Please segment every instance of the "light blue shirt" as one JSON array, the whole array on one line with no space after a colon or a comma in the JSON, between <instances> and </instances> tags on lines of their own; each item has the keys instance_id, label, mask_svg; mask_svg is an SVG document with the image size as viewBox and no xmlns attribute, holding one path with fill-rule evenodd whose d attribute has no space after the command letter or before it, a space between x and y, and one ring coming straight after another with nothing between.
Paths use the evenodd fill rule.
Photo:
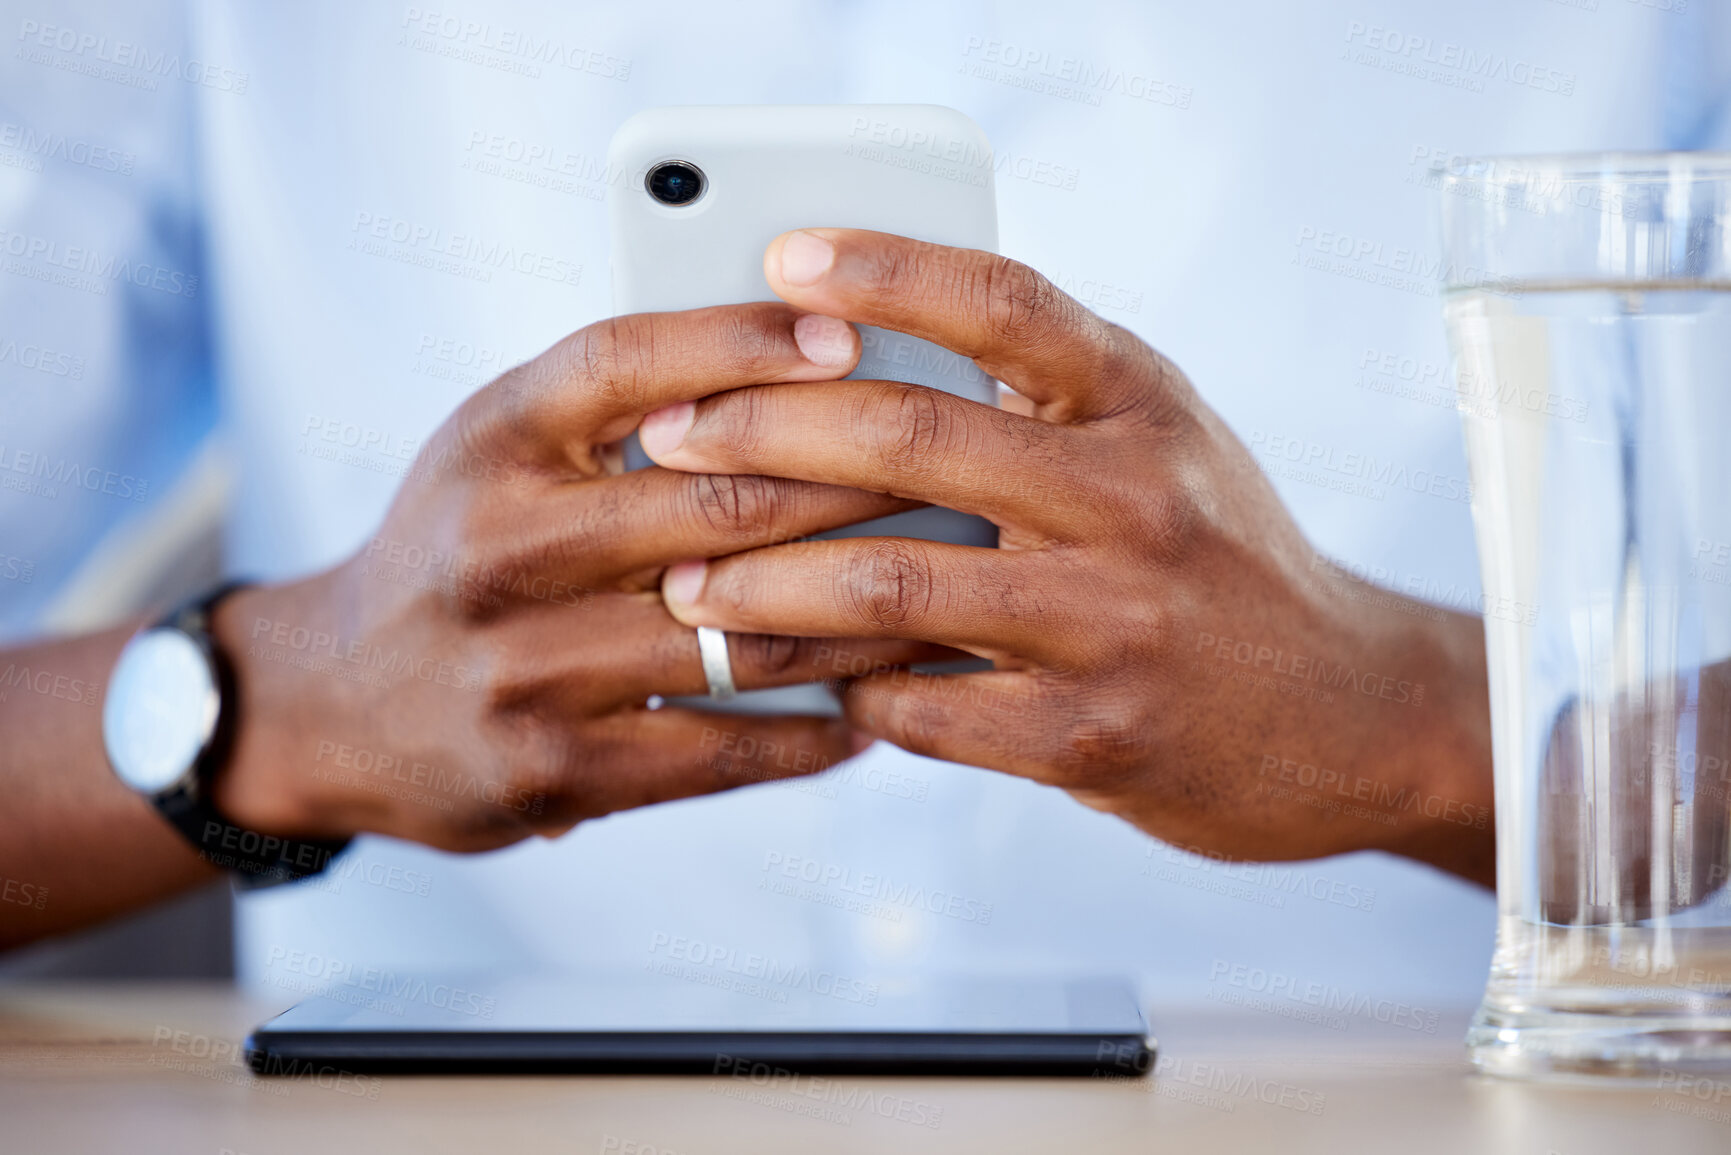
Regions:
<instances>
[{"instance_id":1,"label":"light blue shirt","mask_svg":"<svg viewBox=\"0 0 1731 1155\"><path fill-rule=\"evenodd\" d=\"M1434 165L1465 154L1706 146L1725 139L1726 23L1699 0L1470 0L1420 13L1379 0L1303 4L757 4L748 20L736 5L70 4L8 16L0 123L0 629L24 637L55 589L106 532L149 507L215 426L242 470L229 536L235 573L285 579L337 563L369 540L417 447L475 387L609 310L602 158L614 126L641 107L686 103L936 102L964 110L994 142L1003 249L1171 355L1256 454L1317 549L1402 592L1475 609L1478 588L1464 464L1441 326ZM569 836L469 858L368 837L323 881L245 897L238 931L243 976L268 990L298 989L310 972L586 965L639 969L677 954L721 974L756 959L815 960L854 977L910 966L980 970L1026 965L1130 971L1162 995L1221 996L1234 967L1432 1004L1472 997L1483 983L1495 918L1490 896L1426 868L1370 853L1292 867L1222 866L1167 848L1049 788L880 748L824 778L657 807L584 824Z\"/></svg>"}]
</instances>

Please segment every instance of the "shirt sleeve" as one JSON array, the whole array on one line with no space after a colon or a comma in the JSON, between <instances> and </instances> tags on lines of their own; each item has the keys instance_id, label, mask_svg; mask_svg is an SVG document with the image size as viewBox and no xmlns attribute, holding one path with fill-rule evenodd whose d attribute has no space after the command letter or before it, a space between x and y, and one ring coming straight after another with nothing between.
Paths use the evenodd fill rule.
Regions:
<instances>
[{"instance_id":1,"label":"shirt sleeve","mask_svg":"<svg viewBox=\"0 0 1731 1155\"><path fill-rule=\"evenodd\" d=\"M105 538L153 512L216 425L193 141L200 101L244 98L244 93L215 87L187 46L187 15L174 0L123 0L117 3L63 2L9 23L6 67L0 69L0 643L36 633L56 593Z\"/></svg>"}]
</instances>

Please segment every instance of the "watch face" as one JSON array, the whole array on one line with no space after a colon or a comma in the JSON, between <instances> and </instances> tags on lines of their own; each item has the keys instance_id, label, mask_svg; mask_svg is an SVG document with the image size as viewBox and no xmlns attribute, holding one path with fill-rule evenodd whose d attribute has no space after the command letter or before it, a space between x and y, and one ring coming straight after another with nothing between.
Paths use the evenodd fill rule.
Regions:
<instances>
[{"instance_id":1,"label":"watch face","mask_svg":"<svg viewBox=\"0 0 1731 1155\"><path fill-rule=\"evenodd\" d=\"M174 785L192 768L214 732L219 708L219 694L210 662L194 640L177 629L159 628L142 633L129 642L115 666L105 699L103 715L104 738L110 762L118 777L135 791L154 795Z\"/></svg>"}]
</instances>

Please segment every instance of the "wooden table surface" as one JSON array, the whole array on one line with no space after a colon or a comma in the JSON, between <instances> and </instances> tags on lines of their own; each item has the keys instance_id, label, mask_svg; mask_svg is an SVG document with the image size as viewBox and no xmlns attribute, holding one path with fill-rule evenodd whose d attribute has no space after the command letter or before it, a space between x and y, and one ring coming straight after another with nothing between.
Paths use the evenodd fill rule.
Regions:
<instances>
[{"instance_id":1,"label":"wooden table surface","mask_svg":"<svg viewBox=\"0 0 1731 1155\"><path fill-rule=\"evenodd\" d=\"M0 1151L321 1155L325 1152L549 1151L633 1155L807 1152L1204 1152L1517 1152L1527 1155L1627 1152L1636 1155L1731 1152L1731 1089L1532 1085L1491 1080L1471 1073L1460 1042L1469 1009L1442 1014L1434 1034L1368 1021L1309 1025L1259 1011L1210 1004L1149 1009L1161 1055L1152 1079L837 1078L777 1086L710 1077L407 1077L259 1080L238 1059L239 1042L253 1025L286 1006L217 984L0 986Z\"/></svg>"}]
</instances>

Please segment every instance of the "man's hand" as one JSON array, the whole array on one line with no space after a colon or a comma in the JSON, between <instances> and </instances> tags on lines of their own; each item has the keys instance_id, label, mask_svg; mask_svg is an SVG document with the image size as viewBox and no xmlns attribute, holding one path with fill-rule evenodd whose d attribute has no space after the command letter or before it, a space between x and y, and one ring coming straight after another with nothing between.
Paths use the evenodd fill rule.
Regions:
<instances>
[{"instance_id":1,"label":"man's hand","mask_svg":"<svg viewBox=\"0 0 1731 1155\"><path fill-rule=\"evenodd\" d=\"M849 677L844 700L850 722L911 751L1054 783L1172 843L1246 859L1286 859L1381 847L1490 883L1494 864L1488 704L1480 623L1363 588L1317 559L1250 456L1175 367L1127 331L1104 322L1024 266L996 256L855 230L815 229L783 235L766 253L765 272L774 291L800 309L910 333L966 355L1025 399L1026 414L991 408L917 386L871 381L778 384L668 405L644 421L641 441L654 460L672 469L781 477L846 486L986 516L1002 529L999 551L896 538L791 543L669 569L662 584L668 607L687 625L861 640L831 649L829 673ZM992 672L933 677L888 668L867 645L886 638L922 639L994 660Z\"/></svg>"},{"instance_id":2,"label":"man's hand","mask_svg":"<svg viewBox=\"0 0 1731 1155\"><path fill-rule=\"evenodd\" d=\"M730 715L646 707L651 697L706 692L694 631L669 617L658 592L663 568L680 559L727 554L906 509L915 502L835 486L761 477L709 477L654 468L617 476L617 443L653 408L749 384L830 380L856 365L860 342L847 323L772 303L622 318L590 326L475 394L427 443L382 524L352 559L315 578L238 593L220 604L213 628L238 680L238 731L214 799L233 821L265 834L332 837L370 830L460 851L492 848L624 808L819 770L850 755L860 738L835 719ZM0 689L0 794L0 949L93 923L212 879L217 871L107 769L101 738L101 688L136 622L100 633L5 651L0 664L26 673L29 692ZM731 637L735 682L748 689L828 678L831 643L748 634ZM914 662L951 653L923 642L867 643L873 661Z\"/></svg>"},{"instance_id":3,"label":"man's hand","mask_svg":"<svg viewBox=\"0 0 1731 1155\"><path fill-rule=\"evenodd\" d=\"M430 439L376 535L353 559L311 581L235 595L220 608L217 631L239 667L241 727L232 763L218 781L217 803L238 823L271 833L315 835L374 830L461 851L494 847L611 811L824 768L850 755L854 737L842 722L818 718L737 716L644 707L650 696L706 692L695 633L669 616L658 593L662 570L679 559L726 554L909 508L916 503L836 486L758 477L694 475L654 468L616 476L607 469L610 450L648 411L675 401L762 382L811 382L845 374L858 359L858 339L848 325L776 303L620 318L591 326L476 394ZM828 669L813 662L820 643L748 634L731 638L734 675L742 690L819 680ZM888 640L870 651L876 659L902 663L933 654L937 647Z\"/></svg>"}]
</instances>

